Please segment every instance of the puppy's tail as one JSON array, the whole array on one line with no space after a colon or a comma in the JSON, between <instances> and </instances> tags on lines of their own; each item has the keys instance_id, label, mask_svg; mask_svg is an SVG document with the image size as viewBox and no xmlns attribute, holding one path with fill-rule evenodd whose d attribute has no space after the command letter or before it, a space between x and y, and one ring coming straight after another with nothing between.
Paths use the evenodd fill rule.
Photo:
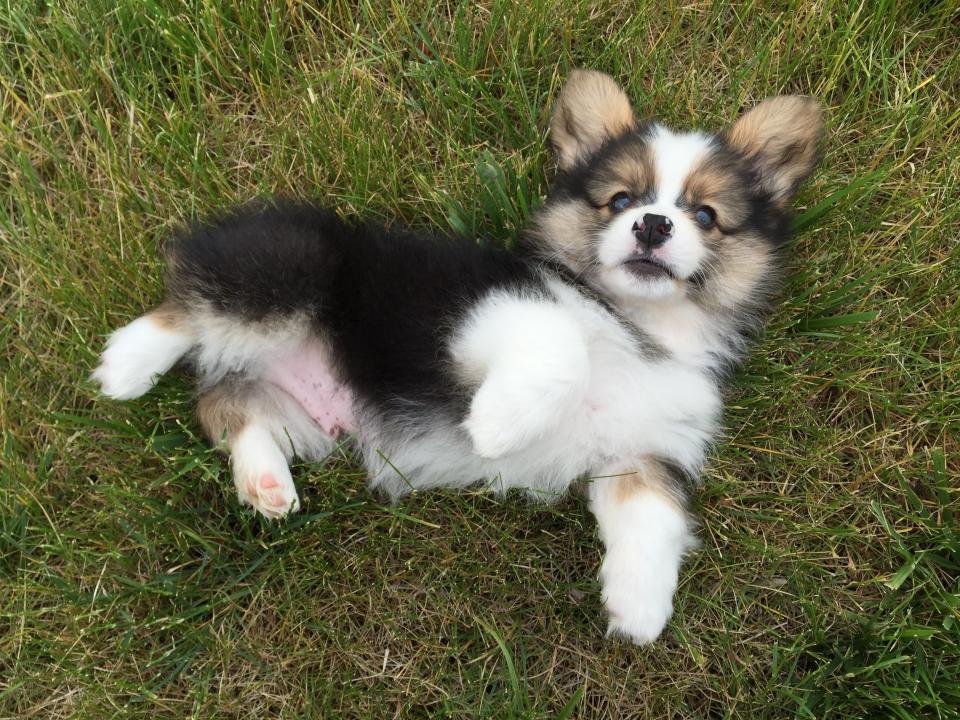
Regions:
<instances>
[{"instance_id":1,"label":"puppy's tail","mask_svg":"<svg viewBox=\"0 0 960 720\"><path fill-rule=\"evenodd\" d=\"M153 387L159 377L165 373L194 346L196 339L190 326L188 313L180 306L167 302L149 313L118 329L110 335L99 365L92 373L91 379L100 384L102 392L111 398L124 400L139 397Z\"/></svg>"}]
</instances>

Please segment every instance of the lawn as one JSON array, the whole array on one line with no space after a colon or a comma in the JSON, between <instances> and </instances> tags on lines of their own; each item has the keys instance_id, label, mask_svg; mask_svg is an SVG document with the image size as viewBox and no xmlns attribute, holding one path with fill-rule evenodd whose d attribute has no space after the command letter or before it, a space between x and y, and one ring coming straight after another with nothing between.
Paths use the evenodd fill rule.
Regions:
<instances>
[{"instance_id":1,"label":"lawn","mask_svg":"<svg viewBox=\"0 0 960 720\"><path fill-rule=\"evenodd\" d=\"M954 2L630 3L491 0L480 5L424 2L224 3L197 0L7 1L0 8L0 430L0 718L424 717L551 718L948 718L960 716L960 100L960 15ZM714 448L695 507L702 518L702 549L685 567L673 618L660 642L645 649L608 639L596 580L600 549L593 520L579 497L548 508L479 494L427 493L392 507L366 491L362 474L348 456L294 469L305 510L287 522L271 525L238 506L225 461L206 447L193 423L190 379L174 374L137 402L100 399L87 378L107 333L158 302L163 284L158 248L177 222L227 204L272 193L321 198L342 211L511 241L544 194L553 171L545 131L551 101L570 69L580 66L611 72L644 112L676 126L721 127L763 96L792 91L819 97L828 113L825 163L800 194L790 281L765 337L729 386L725 439Z\"/></svg>"}]
</instances>

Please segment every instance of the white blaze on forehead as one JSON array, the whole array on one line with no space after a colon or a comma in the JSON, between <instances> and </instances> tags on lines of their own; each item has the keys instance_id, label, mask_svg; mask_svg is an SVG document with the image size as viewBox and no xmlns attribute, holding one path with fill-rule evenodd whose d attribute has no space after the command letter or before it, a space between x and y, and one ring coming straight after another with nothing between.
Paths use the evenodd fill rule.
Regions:
<instances>
[{"instance_id":1,"label":"white blaze on forehead","mask_svg":"<svg viewBox=\"0 0 960 720\"><path fill-rule=\"evenodd\" d=\"M710 153L712 139L710 135L698 132L678 134L657 124L652 129L648 147L655 173L650 202L632 207L614 217L602 234L597 249L597 258L603 273L603 281L613 293L627 297L661 298L683 290L675 281L664 276L650 279L639 279L622 264L638 250L638 241L633 229L635 223L642 223L645 214L659 214L671 219L673 228L668 241L647 251L653 258L669 267L675 277L686 279L699 268L707 253L702 236L702 228L694 222L686 208L679 207L687 179Z\"/></svg>"},{"instance_id":2,"label":"white blaze on forehead","mask_svg":"<svg viewBox=\"0 0 960 720\"><path fill-rule=\"evenodd\" d=\"M656 172L655 192L657 205L664 207L675 206L681 197L686 180L690 173L703 159L710 149L711 139L709 135L699 132L676 134L664 127L656 125L650 143L650 148Z\"/></svg>"}]
</instances>

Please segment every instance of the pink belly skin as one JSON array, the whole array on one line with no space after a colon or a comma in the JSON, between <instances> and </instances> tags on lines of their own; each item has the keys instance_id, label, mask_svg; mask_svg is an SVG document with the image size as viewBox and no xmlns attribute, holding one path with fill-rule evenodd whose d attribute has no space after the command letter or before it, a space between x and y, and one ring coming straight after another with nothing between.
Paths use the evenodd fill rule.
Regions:
<instances>
[{"instance_id":1,"label":"pink belly skin","mask_svg":"<svg viewBox=\"0 0 960 720\"><path fill-rule=\"evenodd\" d=\"M280 387L299 402L304 409L321 427L328 434L336 439L344 434L355 433L357 429L353 407L353 397L350 389L338 381L331 372L329 360L322 347L315 345L307 345L291 355L272 362L264 376L266 380Z\"/></svg>"}]
</instances>

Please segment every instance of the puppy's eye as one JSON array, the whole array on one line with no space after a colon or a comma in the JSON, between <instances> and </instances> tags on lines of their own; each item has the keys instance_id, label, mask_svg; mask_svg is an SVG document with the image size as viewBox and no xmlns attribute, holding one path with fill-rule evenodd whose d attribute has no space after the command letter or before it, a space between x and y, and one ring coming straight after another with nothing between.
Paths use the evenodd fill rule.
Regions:
<instances>
[{"instance_id":1,"label":"puppy's eye","mask_svg":"<svg viewBox=\"0 0 960 720\"><path fill-rule=\"evenodd\" d=\"M631 196L627 193L623 192L619 192L612 197L608 204L608 205L612 211L619 212L627 208L631 204L632 200Z\"/></svg>"},{"instance_id":2,"label":"puppy's eye","mask_svg":"<svg viewBox=\"0 0 960 720\"><path fill-rule=\"evenodd\" d=\"M703 206L698 208L695 214L695 219L703 228L710 228L716 223L716 213L713 208L707 206Z\"/></svg>"}]
</instances>

